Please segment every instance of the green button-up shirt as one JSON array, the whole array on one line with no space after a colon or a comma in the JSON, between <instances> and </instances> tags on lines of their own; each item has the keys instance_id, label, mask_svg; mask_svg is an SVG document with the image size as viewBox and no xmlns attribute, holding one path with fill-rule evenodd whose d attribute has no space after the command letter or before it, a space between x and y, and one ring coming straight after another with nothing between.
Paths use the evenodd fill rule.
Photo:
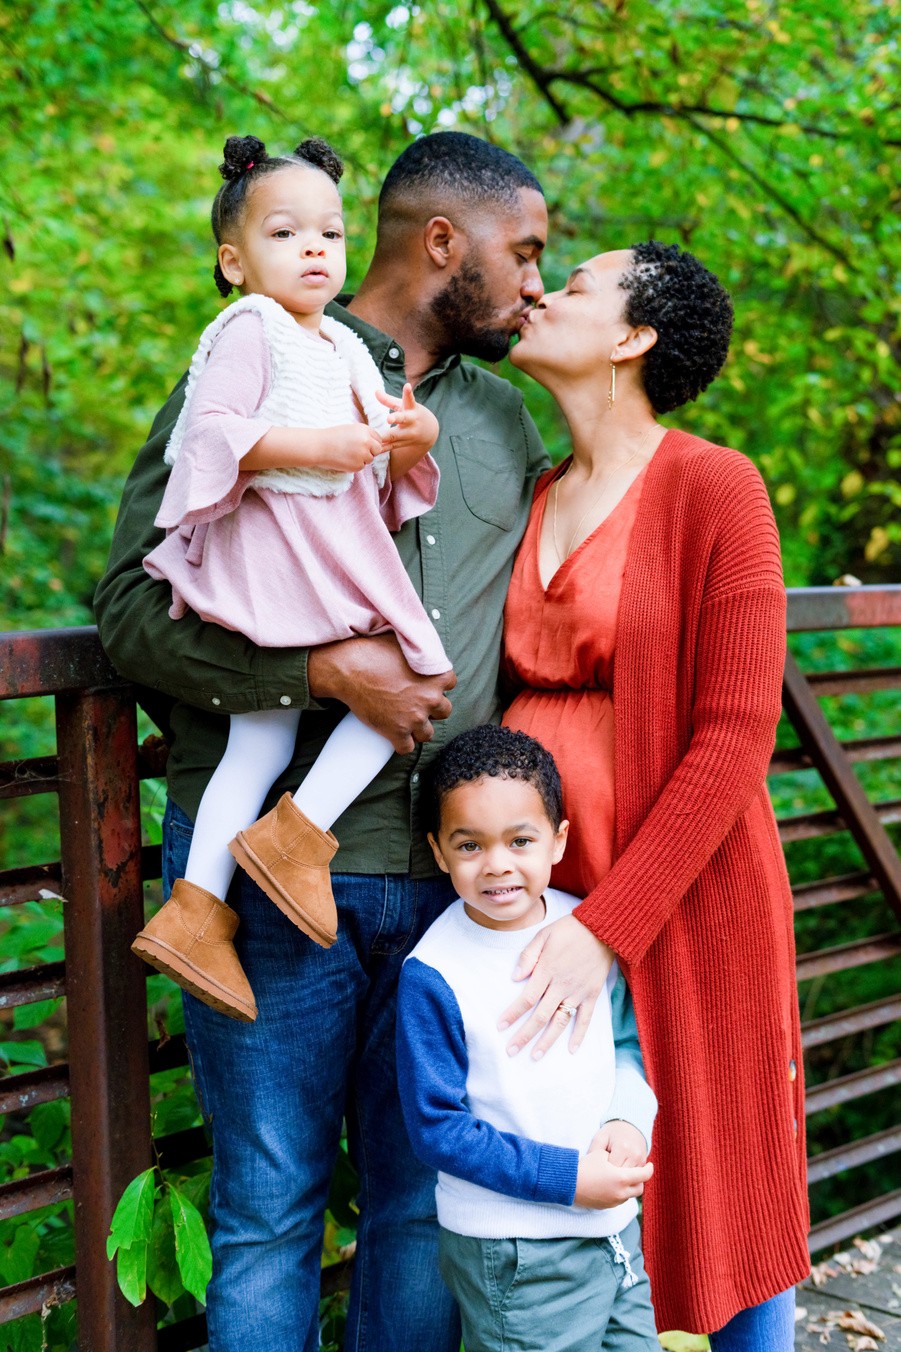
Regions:
<instances>
[{"instance_id":1,"label":"green button-up shirt","mask_svg":"<svg viewBox=\"0 0 901 1352\"><path fill-rule=\"evenodd\" d=\"M340 845L333 867L341 873L435 873L418 808L424 772L440 747L459 731L500 717L498 684L503 608L515 551L525 529L536 480L550 462L518 390L482 368L452 356L433 368L417 385L416 397L436 414L441 432L432 453L442 471L437 504L427 514L407 522L394 537L402 560L452 660L458 678L450 719L435 724L435 738L409 755L395 757L334 826ZM107 571L98 588L94 604L103 645L122 674L144 687L143 704L170 732L169 797L193 818L206 785L225 748L228 714L290 705L303 711L295 761L266 799L268 809L285 790L294 791L345 709L335 703L322 707L310 699L306 675L307 650L260 648L239 634L202 620L191 611L177 621L169 619L170 588L146 574L141 560L163 537L154 525L169 472L162 456L184 399L184 376L156 419L125 486ZM327 309L365 341L390 393L400 394L406 374L402 346L335 303Z\"/></svg>"}]
</instances>

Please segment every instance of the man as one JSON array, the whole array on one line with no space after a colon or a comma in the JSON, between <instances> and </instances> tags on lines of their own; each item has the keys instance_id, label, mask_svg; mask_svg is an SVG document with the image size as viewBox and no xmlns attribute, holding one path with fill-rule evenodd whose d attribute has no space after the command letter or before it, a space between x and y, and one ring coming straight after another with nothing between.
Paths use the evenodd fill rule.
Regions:
<instances>
[{"instance_id":1,"label":"man","mask_svg":"<svg viewBox=\"0 0 901 1352\"><path fill-rule=\"evenodd\" d=\"M355 639L308 651L264 649L189 612L177 624L168 619L169 588L146 575L141 559L161 538L153 524L167 479L163 451L182 404L184 379L160 412L126 486L108 568L95 600L102 641L121 672L153 691L147 706L166 709L172 734L164 844L164 885L183 873L196 805L225 745L228 714L292 704L305 710L294 762L265 805L301 780L346 706L392 741L399 754L334 827L341 844L332 885L339 913L339 940L327 951L315 946L281 915L242 872L230 896L242 919L235 943L258 1002L255 1024L235 1023L186 995L185 1016L195 1082L215 1147L211 1208L214 1273L207 1297L211 1348L215 1352L306 1352L318 1347L318 1291L323 1212L345 1115L351 1155L360 1173L358 1245L345 1346L358 1352L457 1352L461 1337L455 1308L438 1275L433 1174L416 1161L403 1125L396 1084L394 1041L397 978L405 956L453 896L435 870L419 819L420 778L439 747L458 731L499 717L497 682L503 605L515 549L525 527L536 479L548 461L518 391L460 355L499 361L543 289L537 264L546 239L547 215L540 184L517 158L462 133L440 133L412 143L391 168L380 195L376 254L357 295L329 311L364 339L392 394L408 379L439 420L441 433L433 452L442 472L438 502L430 514L407 523L396 537L398 550L454 663L457 683L453 711L442 687L453 679L415 676L392 636Z\"/></svg>"}]
</instances>

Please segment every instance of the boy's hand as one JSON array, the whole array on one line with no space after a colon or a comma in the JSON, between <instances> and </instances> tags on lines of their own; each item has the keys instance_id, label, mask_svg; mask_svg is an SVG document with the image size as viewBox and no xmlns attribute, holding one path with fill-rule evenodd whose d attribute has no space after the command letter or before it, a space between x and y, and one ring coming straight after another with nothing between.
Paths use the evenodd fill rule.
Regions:
<instances>
[{"instance_id":1,"label":"boy's hand","mask_svg":"<svg viewBox=\"0 0 901 1352\"><path fill-rule=\"evenodd\" d=\"M634 1125L622 1120L611 1120L604 1124L594 1136L590 1149L606 1151L612 1164L618 1167L639 1167L645 1165L648 1155L647 1144L643 1135Z\"/></svg>"},{"instance_id":2,"label":"boy's hand","mask_svg":"<svg viewBox=\"0 0 901 1352\"><path fill-rule=\"evenodd\" d=\"M354 473L366 468L385 448L378 433L367 425L354 423L316 431L322 442L321 457L314 462L318 467L329 470Z\"/></svg>"},{"instance_id":3,"label":"boy's hand","mask_svg":"<svg viewBox=\"0 0 901 1352\"><path fill-rule=\"evenodd\" d=\"M644 1184L653 1175L653 1165L649 1162L640 1167L622 1167L612 1164L607 1150L599 1146L598 1141L601 1133L596 1133L588 1153L579 1160L575 1198L575 1205L597 1209L605 1209L616 1206L632 1197L642 1195Z\"/></svg>"},{"instance_id":4,"label":"boy's hand","mask_svg":"<svg viewBox=\"0 0 901 1352\"><path fill-rule=\"evenodd\" d=\"M392 477L398 477L409 469L431 449L438 437L439 425L435 416L429 409L415 401L411 384L407 383L403 389L402 399L398 399L382 391L376 391L376 396L381 403L391 410L387 418L392 430L385 442L385 449L390 450L392 457Z\"/></svg>"}]
</instances>

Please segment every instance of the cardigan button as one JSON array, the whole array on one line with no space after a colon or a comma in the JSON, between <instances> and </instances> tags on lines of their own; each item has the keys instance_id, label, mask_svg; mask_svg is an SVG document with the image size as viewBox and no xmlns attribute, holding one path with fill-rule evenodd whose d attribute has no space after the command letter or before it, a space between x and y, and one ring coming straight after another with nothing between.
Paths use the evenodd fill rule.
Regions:
<instances>
[{"instance_id":1,"label":"cardigan button","mask_svg":"<svg viewBox=\"0 0 901 1352\"><path fill-rule=\"evenodd\" d=\"M793 1058L789 1063L789 1078L792 1082L796 1080L797 1076L797 1066L795 1061Z\"/></svg>"},{"instance_id":2,"label":"cardigan button","mask_svg":"<svg viewBox=\"0 0 901 1352\"><path fill-rule=\"evenodd\" d=\"M212 697L212 701L211 701L214 706L219 706L221 703L221 699L218 697Z\"/></svg>"}]
</instances>

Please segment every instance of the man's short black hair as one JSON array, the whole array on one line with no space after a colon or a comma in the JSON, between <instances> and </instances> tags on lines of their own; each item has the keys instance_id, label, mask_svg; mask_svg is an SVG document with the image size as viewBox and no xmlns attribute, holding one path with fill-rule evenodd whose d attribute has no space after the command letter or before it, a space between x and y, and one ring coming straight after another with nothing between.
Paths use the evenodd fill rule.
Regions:
<instances>
[{"instance_id":1,"label":"man's short black hair","mask_svg":"<svg viewBox=\"0 0 901 1352\"><path fill-rule=\"evenodd\" d=\"M649 241L632 246L633 261L626 271L620 284L628 293L623 317L632 326L650 325L658 332L657 342L644 356L642 374L645 391L656 413L665 414L697 398L719 373L728 355L733 323L733 308L729 294L714 275L691 254L680 250L679 245Z\"/></svg>"},{"instance_id":2,"label":"man's short black hair","mask_svg":"<svg viewBox=\"0 0 901 1352\"><path fill-rule=\"evenodd\" d=\"M415 200L427 204L436 199L456 199L472 207L505 205L515 207L520 189L530 189L543 194L540 182L521 160L502 148L467 133L448 131L423 136L411 143L395 161L384 180L379 197L379 217L391 213L391 209L402 201Z\"/></svg>"},{"instance_id":3,"label":"man's short black hair","mask_svg":"<svg viewBox=\"0 0 901 1352\"><path fill-rule=\"evenodd\" d=\"M559 772L553 757L539 742L524 733L496 725L484 725L459 734L440 752L430 773L427 805L429 829L436 835L439 829L443 801L450 792L461 785L488 776L523 780L533 785L540 795L550 821L556 833L563 818L562 788Z\"/></svg>"}]
</instances>

